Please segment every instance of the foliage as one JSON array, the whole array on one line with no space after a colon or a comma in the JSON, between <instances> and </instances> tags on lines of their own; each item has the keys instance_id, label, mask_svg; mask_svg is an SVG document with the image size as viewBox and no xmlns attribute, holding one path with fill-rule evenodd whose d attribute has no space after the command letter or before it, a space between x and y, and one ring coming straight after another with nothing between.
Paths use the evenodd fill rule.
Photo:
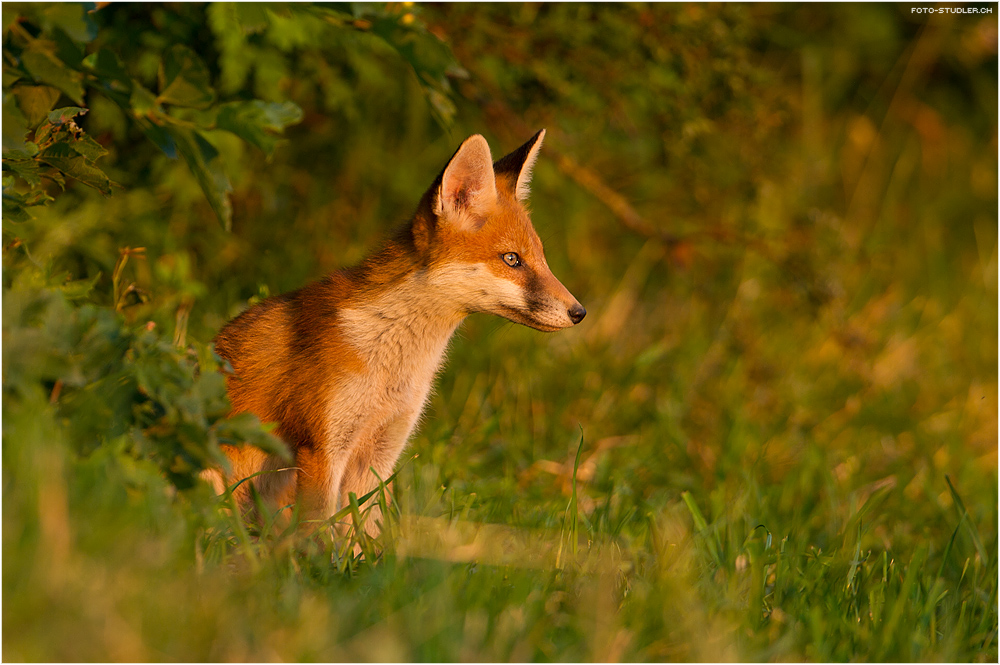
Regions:
<instances>
[{"instance_id":1,"label":"foliage","mask_svg":"<svg viewBox=\"0 0 1000 665\"><path fill-rule=\"evenodd\" d=\"M997 75L995 14L915 14L893 5L279 4L3 4L3 541L4 655L7 660L997 660ZM549 336L481 316L468 319L392 489L395 502L380 557L362 536L323 541L274 520L246 524L197 477L227 441L282 448L253 417L228 417L224 372L208 340L249 301L291 289L361 257L410 211L462 137L483 132L496 152L516 146L542 126L549 131L533 184L532 210L553 269L591 312L580 327ZM347 511L387 500L381 491Z\"/></svg>"}]
</instances>

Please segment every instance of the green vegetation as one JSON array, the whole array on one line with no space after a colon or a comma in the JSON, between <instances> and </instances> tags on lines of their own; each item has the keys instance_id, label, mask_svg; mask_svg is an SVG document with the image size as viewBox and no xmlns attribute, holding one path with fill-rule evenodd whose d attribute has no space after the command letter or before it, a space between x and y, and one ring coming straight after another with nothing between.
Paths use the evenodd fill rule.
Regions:
<instances>
[{"instance_id":1,"label":"green vegetation","mask_svg":"<svg viewBox=\"0 0 1000 665\"><path fill-rule=\"evenodd\" d=\"M997 661L997 17L992 14L912 14L908 5L535 5L29 4L3 3L3 651L4 660L746 660ZM421 194L463 138L483 132L498 156L543 127L549 131L533 184L532 210L553 270L590 311L582 326L549 336L482 315L467 320L392 489L395 507L380 557L353 558L349 542L326 543L269 525L244 526L197 476L228 440L282 446L255 418L231 417L211 337L249 301L291 289L360 258L413 211Z\"/></svg>"}]
</instances>

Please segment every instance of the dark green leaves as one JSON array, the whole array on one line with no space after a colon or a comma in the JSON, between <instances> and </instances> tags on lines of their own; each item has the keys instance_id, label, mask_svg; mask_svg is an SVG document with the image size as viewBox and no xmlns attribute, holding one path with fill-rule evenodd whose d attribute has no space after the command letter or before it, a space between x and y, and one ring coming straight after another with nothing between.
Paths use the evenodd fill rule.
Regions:
<instances>
[{"instance_id":1,"label":"dark green leaves","mask_svg":"<svg viewBox=\"0 0 1000 665\"><path fill-rule=\"evenodd\" d=\"M105 195L111 195L112 183L108 176L95 165L96 160L105 155L107 151L90 137L83 133L73 119L86 113L87 109L76 107L64 107L50 112L46 120L35 132L35 144L39 149L39 153L33 158L39 163L50 166L63 175L72 178L98 190Z\"/></svg>"},{"instance_id":2,"label":"dark green leaves","mask_svg":"<svg viewBox=\"0 0 1000 665\"><path fill-rule=\"evenodd\" d=\"M218 128L227 130L259 148L269 157L273 154L275 148L279 142L278 134L288 126L300 122L302 118L302 110L292 102L272 103L255 100L248 102L234 102L222 105L219 110L216 123Z\"/></svg>"},{"instance_id":3,"label":"dark green leaves","mask_svg":"<svg viewBox=\"0 0 1000 665\"><path fill-rule=\"evenodd\" d=\"M131 79L118 56L108 49L103 49L87 56L81 61L84 67L95 75L96 83L105 91L116 93L128 93L132 85Z\"/></svg>"},{"instance_id":4,"label":"dark green leaves","mask_svg":"<svg viewBox=\"0 0 1000 665\"><path fill-rule=\"evenodd\" d=\"M16 87L13 92L17 100L18 105L23 113L29 128L37 127L46 117L55 104L60 94L59 90L48 86L28 86L22 85Z\"/></svg>"},{"instance_id":5,"label":"dark green leaves","mask_svg":"<svg viewBox=\"0 0 1000 665\"><path fill-rule=\"evenodd\" d=\"M230 404L226 397L224 377L219 371L209 345L195 344L196 354L178 348L150 327L129 327L115 311L83 302L98 282L98 278L66 282L32 267L17 271L15 283L4 291L4 341L6 356L4 371L5 410L39 398L56 406L60 431L79 454L87 455L126 434L134 456L152 461L178 487L191 487L201 469L224 462L218 444L242 445L246 442L278 455L287 456L287 448L249 413L229 418Z\"/></svg>"},{"instance_id":6,"label":"dark green leaves","mask_svg":"<svg viewBox=\"0 0 1000 665\"><path fill-rule=\"evenodd\" d=\"M175 42L161 53L157 73L158 94L153 93L131 74L119 56L107 47L85 56L79 46L96 38L96 27L85 5L61 5L20 7L5 13L4 26L12 38L5 44L6 61L15 65L4 67L4 86L18 84L12 95L5 95L4 116L5 184L5 207L12 219L26 217L24 201L48 200L9 193L15 176L33 188L41 186L46 175L61 185L67 176L109 195L113 183L94 162L107 152L72 123L72 118L85 112L85 85L100 91L119 106L157 147L171 158L183 157L219 220L228 230L231 222L230 183L223 160L200 131L219 128L233 133L272 157L284 128L301 120L302 112L293 102L239 101L215 107L217 97L210 70L193 48ZM244 8L237 11L250 33L266 27L270 11L264 8ZM36 37L19 25L18 15L42 27L42 36ZM62 108L56 117L49 113L63 94L78 106ZM28 80L41 85L23 85ZM192 116L192 110L206 111ZM25 137L33 129L36 135Z\"/></svg>"},{"instance_id":7,"label":"dark green leaves","mask_svg":"<svg viewBox=\"0 0 1000 665\"><path fill-rule=\"evenodd\" d=\"M170 126L166 129L180 153L197 179L213 210L228 231L231 227L232 210L229 195L233 188L223 168L216 149L197 131L177 126Z\"/></svg>"},{"instance_id":8,"label":"dark green leaves","mask_svg":"<svg viewBox=\"0 0 1000 665\"><path fill-rule=\"evenodd\" d=\"M71 121L76 117L87 113L87 109L79 107L66 107L57 109L48 114L48 120L52 125L57 126L65 125Z\"/></svg>"},{"instance_id":9,"label":"dark green leaves","mask_svg":"<svg viewBox=\"0 0 1000 665\"><path fill-rule=\"evenodd\" d=\"M93 140L88 141L62 142L55 143L40 153L37 160L56 169L65 175L96 189L106 196L112 194L112 182L103 171L93 165L92 155L101 156L104 152Z\"/></svg>"},{"instance_id":10,"label":"dark green leaves","mask_svg":"<svg viewBox=\"0 0 1000 665\"><path fill-rule=\"evenodd\" d=\"M28 131L28 121L16 102L16 98L12 95L5 95L3 102L2 145L5 156L9 150L25 150L25 136Z\"/></svg>"},{"instance_id":11,"label":"dark green leaves","mask_svg":"<svg viewBox=\"0 0 1000 665\"><path fill-rule=\"evenodd\" d=\"M201 59L189 47L178 44L169 48L164 54L159 74L160 95L156 100L161 103L194 108L207 108L215 99L215 93L211 85L210 74Z\"/></svg>"},{"instance_id":12,"label":"dark green leaves","mask_svg":"<svg viewBox=\"0 0 1000 665\"><path fill-rule=\"evenodd\" d=\"M467 76L466 72L459 67L447 45L416 22L412 15L374 14L370 30L395 49L399 54L413 69L438 120L445 126L450 125L456 112L456 107L451 98L452 92L447 75Z\"/></svg>"},{"instance_id":13,"label":"dark green leaves","mask_svg":"<svg viewBox=\"0 0 1000 665\"><path fill-rule=\"evenodd\" d=\"M42 22L62 31L71 39L76 42L85 43L92 41L98 34L97 27L88 10L94 6L89 3L62 2L58 3L51 3L40 12Z\"/></svg>"},{"instance_id":14,"label":"dark green leaves","mask_svg":"<svg viewBox=\"0 0 1000 665\"><path fill-rule=\"evenodd\" d=\"M133 82L132 91L129 101L133 114L138 117L150 116L159 109L157 97L137 82Z\"/></svg>"},{"instance_id":15,"label":"dark green leaves","mask_svg":"<svg viewBox=\"0 0 1000 665\"><path fill-rule=\"evenodd\" d=\"M43 33L36 38L15 19L8 22L6 17L4 83L15 87L4 95L4 214L7 221L22 221L29 218L28 208L46 204L53 199L42 189L46 179L63 187L68 176L107 195L111 194L112 180L94 163L107 152L75 124L74 119L88 111L83 107L85 72L80 70L82 55L78 43L90 41L96 34L96 28L83 4L54 4L18 7L16 12L29 16L43 28ZM52 110L62 95L78 104ZM26 191L18 187L18 180L28 185Z\"/></svg>"},{"instance_id":16,"label":"dark green leaves","mask_svg":"<svg viewBox=\"0 0 1000 665\"><path fill-rule=\"evenodd\" d=\"M50 45L39 40L31 42L21 55L21 63L26 71L38 82L53 86L62 92L77 104L82 104L84 95L82 74L67 67L56 55Z\"/></svg>"},{"instance_id":17,"label":"dark green leaves","mask_svg":"<svg viewBox=\"0 0 1000 665\"><path fill-rule=\"evenodd\" d=\"M2 209L4 222L24 222L31 218L31 214L25 209L50 203L54 200L42 191L34 191L27 194L21 194L8 185L8 180L6 176L4 180L3 201ZM37 184L40 180L40 174L34 162L30 160L19 161L4 160L4 171L13 170L26 180L30 178Z\"/></svg>"},{"instance_id":18,"label":"dark green leaves","mask_svg":"<svg viewBox=\"0 0 1000 665\"><path fill-rule=\"evenodd\" d=\"M4 171L10 171L27 182L29 186L34 187L40 184L42 175L39 163L33 159L29 158L11 158L4 160Z\"/></svg>"},{"instance_id":19,"label":"dark green leaves","mask_svg":"<svg viewBox=\"0 0 1000 665\"><path fill-rule=\"evenodd\" d=\"M11 124L20 132L27 132L29 126L35 128L30 141L25 142L23 133L20 147L12 139L9 145L5 142L3 168L5 175L3 200L5 218L14 222L23 221L31 217L28 208L46 204L52 200L42 187L45 178L63 187L67 177L96 189L106 196L111 194L113 184L109 177L96 165L96 161L108 152L76 125L75 118L86 113L87 109L79 107L65 107L49 111L51 101L59 97L52 89L42 86L18 86L14 95L21 106L17 114L5 104L5 120L9 117L14 120ZM14 175L28 185L29 190L25 192L16 190ZM20 125L18 118L29 115Z\"/></svg>"},{"instance_id":20,"label":"dark green leaves","mask_svg":"<svg viewBox=\"0 0 1000 665\"><path fill-rule=\"evenodd\" d=\"M240 3L226 3L225 8L230 11L233 17L237 22L240 27L241 32L248 34L255 34L261 32L268 27L271 21L268 11L268 7L263 3Z\"/></svg>"},{"instance_id":21,"label":"dark green leaves","mask_svg":"<svg viewBox=\"0 0 1000 665\"><path fill-rule=\"evenodd\" d=\"M223 128L261 150L269 158L273 156L285 128L302 120L302 110L291 101L282 101L286 93L278 87L261 94L270 100L242 100L218 104L212 72L192 46L168 42L161 53L146 51L146 62L125 64L114 50L104 47L88 55L81 49L98 35L91 14L81 4L18 9L19 20L9 10L5 21L12 66L5 69L5 83L23 78L42 85L25 86L17 95L17 112L5 110L5 148L24 151L28 146L23 139L28 130L42 127L61 93L81 109L85 107L85 86L99 91L118 105L156 146L170 157L183 157L217 217L228 230L231 224L230 181L225 163L201 132ZM245 80L245 76L226 76L227 69L239 59L246 74L255 67L258 80L276 83L283 79L287 53L299 47L325 47L359 30L378 36L412 67L438 119L446 125L455 114L447 76L458 70L449 49L406 9L360 5L348 12L310 5L297 8L234 5L219 7L208 14L217 29L225 22L227 34L223 36L223 81ZM58 178L70 177L109 195L112 181L93 163L102 153L95 142L76 137L57 137L40 146L36 160ZM6 170L32 186L39 186L45 171L26 162L24 156L7 156L23 160ZM344 97L345 82L329 79L327 97ZM263 48L247 43L248 35L260 34L268 45ZM41 34L21 28L22 19L41 27ZM155 62L157 82L150 87L150 68Z\"/></svg>"}]
</instances>

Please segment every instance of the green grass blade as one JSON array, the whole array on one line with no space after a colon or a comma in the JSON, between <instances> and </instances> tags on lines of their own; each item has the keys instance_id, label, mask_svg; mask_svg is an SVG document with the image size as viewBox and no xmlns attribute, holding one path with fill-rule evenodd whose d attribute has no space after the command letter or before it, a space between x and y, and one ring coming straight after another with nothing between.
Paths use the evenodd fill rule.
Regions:
<instances>
[{"instance_id":1,"label":"green grass blade","mask_svg":"<svg viewBox=\"0 0 1000 665\"><path fill-rule=\"evenodd\" d=\"M955 541L965 519L964 515L960 520L959 524L955 528L943 553L941 562L936 577L940 579L947 561L949 557Z\"/></svg>"},{"instance_id":2,"label":"green grass blade","mask_svg":"<svg viewBox=\"0 0 1000 665\"><path fill-rule=\"evenodd\" d=\"M914 553L907 568L903 583L895 600L889 618L884 627L883 638L880 653L880 659L884 658L891 647L896 636L897 628L904 614L911 605L911 594L913 586L916 582L918 573L925 561L928 550L927 545L920 545Z\"/></svg>"},{"instance_id":3,"label":"green grass blade","mask_svg":"<svg viewBox=\"0 0 1000 665\"><path fill-rule=\"evenodd\" d=\"M352 507L348 505L338 511L326 521L335 523L352 513ZM400 464L396 471L384 481L379 480L384 484L387 485L393 481L407 464L413 459L412 455L408 460ZM379 487L377 487L356 500L359 506L363 505L373 497L379 493Z\"/></svg>"},{"instance_id":4,"label":"green grass blade","mask_svg":"<svg viewBox=\"0 0 1000 665\"><path fill-rule=\"evenodd\" d=\"M584 437L581 426L581 435L576 454L574 464L572 480L572 492L570 506L571 523L572 525L570 534L572 552L575 558L578 554L578 531L579 525L577 485L577 477L584 439Z\"/></svg>"},{"instance_id":5,"label":"green grass blade","mask_svg":"<svg viewBox=\"0 0 1000 665\"><path fill-rule=\"evenodd\" d=\"M951 495L956 506L960 513L962 519L967 525L968 530L981 561L984 565L988 562L986 551L977 528L970 518L964 503L951 482L950 478L946 473L945 478L948 485Z\"/></svg>"},{"instance_id":6,"label":"green grass blade","mask_svg":"<svg viewBox=\"0 0 1000 665\"><path fill-rule=\"evenodd\" d=\"M723 567L723 562L720 545L715 534L709 531L708 524L689 491L682 492L682 498L692 516L696 530L704 537L713 559L714 563L719 567Z\"/></svg>"}]
</instances>

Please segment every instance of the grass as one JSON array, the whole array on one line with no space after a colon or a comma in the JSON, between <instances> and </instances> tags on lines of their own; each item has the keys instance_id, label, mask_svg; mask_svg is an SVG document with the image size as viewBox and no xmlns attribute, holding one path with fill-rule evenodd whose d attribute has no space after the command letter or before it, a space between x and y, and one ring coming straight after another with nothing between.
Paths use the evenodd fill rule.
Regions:
<instances>
[{"instance_id":1,"label":"grass","mask_svg":"<svg viewBox=\"0 0 1000 665\"><path fill-rule=\"evenodd\" d=\"M154 469L108 451L77 460L57 446L21 451L13 440L5 443L4 656L6 660L822 660L994 660L997 648L996 475L974 458L947 461L957 484L938 467L948 443L972 426L969 403L961 404L954 429L915 438L908 456L893 452L907 437L884 442L859 426L818 443L807 433L776 432L767 439L741 400L717 427L724 433L713 462L677 429L678 395L652 382L667 366L668 351L645 363L587 352L586 334L537 338L530 332L482 319L469 322L431 406L429 416L395 479L395 507L380 557L363 541L364 559L355 559L347 541L321 543L292 531L249 530L202 486L177 495ZM725 400L740 368L716 373L713 393ZM494 352L484 354L476 339L485 339ZM116 477L134 489L123 493Z\"/></svg>"},{"instance_id":2,"label":"grass","mask_svg":"<svg viewBox=\"0 0 1000 665\"><path fill-rule=\"evenodd\" d=\"M82 455L70 452L49 394L4 405L4 658L8 660L430 660L764 660L991 661L997 654L996 374L976 361L996 351L976 340L992 323L982 280L942 299L922 294L917 270L891 276L868 274L842 296L809 311L808 292L751 252L714 292L698 294L696 267L667 278L640 245L618 284L590 306L592 319L578 329L547 336L486 317L473 317L462 328L425 419L395 477L388 532L378 546L361 538L362 558L354 558L353 541L311 539L292 529L248 527L202 485L179 493L152 462L127 455L127 435ZM848 257L830 263L844 281L859 279ZM365 509L365 496L339 517ZM783 315L790 302L806 310L793 316Z\"/></svg>"},{"instance_id":3,"label":"grass","mask_svg":"<svg viewBox=\"0 0 1000 665\"><path fill-rule=\"evenodd\" d=\"M593 317L577 329L547 336L486 317L471 317L456 340L426 416L395 476L388 532L377 546L361 538L359 560L350 540L320 541L273 525L249 528L203 485L179 492L152 461L130 456L128 434L83 453L73 452L50 393L4 400L3 655L6 660L390 660L394 661L625 660L995 661L997 656L997 518L995 346L995 310L976 266L951 258L953 289L935 295L907 247L880 257L896 262L895 273L859 271L851 256L827 257L832 275L849 286L819 308L809 304L809 291L750 251L708 291L700 291L697 266L667 276L649 246L638 245L617 284L587 303ZM576 292L589 277L561 271ZM346 512L363 511L364 498Z\"/></svg>"}]
</instances>

